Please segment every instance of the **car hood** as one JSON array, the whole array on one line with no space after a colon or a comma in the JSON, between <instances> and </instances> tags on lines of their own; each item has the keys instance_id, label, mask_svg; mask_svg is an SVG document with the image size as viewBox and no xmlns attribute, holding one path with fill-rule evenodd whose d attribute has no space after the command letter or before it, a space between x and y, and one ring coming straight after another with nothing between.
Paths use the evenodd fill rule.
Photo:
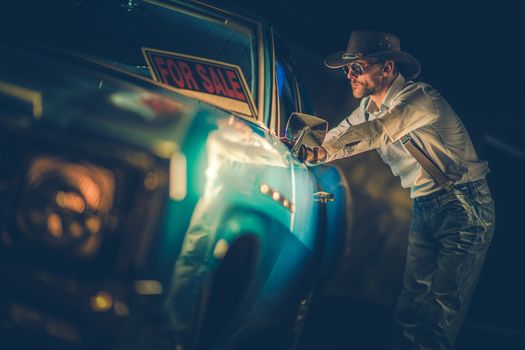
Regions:
<instances>
[{"instance_id":1,"label":"car hood","mask_svg":"<svg viewBox=\"0 0 525 350\"><path fill-rule=\"evenodd\" d=\"M182 143L191 122L200 112L228 115L225 111L216 109L168 90L144 77L134 75L114 67L79 56L42 47L19 45L0 45L0 122L9 128L50 129L63 134L75 135L79 134L118 141L153 151L161 156L171 154L170 149L176 148Z\"/></svg>"}]
</instances>

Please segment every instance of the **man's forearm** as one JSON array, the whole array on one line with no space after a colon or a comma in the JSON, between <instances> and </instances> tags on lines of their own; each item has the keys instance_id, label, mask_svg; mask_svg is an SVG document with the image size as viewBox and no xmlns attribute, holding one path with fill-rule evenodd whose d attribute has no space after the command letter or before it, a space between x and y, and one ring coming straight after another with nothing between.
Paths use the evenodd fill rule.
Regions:
<instances>
[{"instance_id":1,"label":"man's forearm","mask_svg":"<svg viewBox=\"0 0 525 350\"><path fill-rule=\"evenodd\" d=\"M406 105L394 107L385 114L382 118L369 121L349 127L346 131L342 133L336 138L331 138L322 145L327 153L325 161L329 161L347 157L390 144L400 138L404 135L420 127L430 124L437 119L437 115L409 106Z\"/></svg>"}]
</instances>

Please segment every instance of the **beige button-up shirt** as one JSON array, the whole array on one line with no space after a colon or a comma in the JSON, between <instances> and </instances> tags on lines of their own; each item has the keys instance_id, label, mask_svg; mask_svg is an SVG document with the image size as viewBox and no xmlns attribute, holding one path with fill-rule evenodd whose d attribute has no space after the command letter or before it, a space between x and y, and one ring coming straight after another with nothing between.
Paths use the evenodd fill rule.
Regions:
<instances>
[{"instance_id":1,"label":"beige button-up shirt","mask_svg":"<svg viewBox=\"0 0 525 350\"><path fill-rule=\"evenodd\" d=\"M327 151L325 162L347 157L373 149L377 150L384 162L389 165L394 175L400 177L402 186L411 189L411 197L413 198L429 194L440 189L411 154L406 149L399 139L409 132L412 137L447 176L457 183L470 182L485 177L489 170L486 162L479 160L468 133L461 121L438 91L425 83L406 81L402 75L398 74L388 91L381 105L378 109L369 97L363 98L359 107L355 110L336 127L329 131L322 145Z\"/></svg>"}]
</instances>

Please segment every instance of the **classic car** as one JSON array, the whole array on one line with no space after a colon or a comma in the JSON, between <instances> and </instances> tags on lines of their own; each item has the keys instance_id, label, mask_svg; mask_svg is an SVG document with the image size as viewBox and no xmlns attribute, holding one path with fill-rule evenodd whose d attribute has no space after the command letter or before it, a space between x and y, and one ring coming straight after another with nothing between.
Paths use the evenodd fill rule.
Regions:
<instances>
[{"instance_id":1,"label":"classic car","mask_svg":"<svg viewBox=\"0 0 525 350\"><path fill-rule=\"evenodd\" d=\"M63 0L59 1L21 1L4 4L0 17L0 345L5 348L76 346L91 349L98 347L134 349L221 349L290 348L297 342L312 293L320 288L337 266L350 225L347 210L350 203L349 187L335 166L308 167L296 157L299 146L320 143L326 131L326 123L315 116L283 40L266 21L198 1L160 0ZM283 144L287 124L290 141Z\"/></svg>"}]
</instances>

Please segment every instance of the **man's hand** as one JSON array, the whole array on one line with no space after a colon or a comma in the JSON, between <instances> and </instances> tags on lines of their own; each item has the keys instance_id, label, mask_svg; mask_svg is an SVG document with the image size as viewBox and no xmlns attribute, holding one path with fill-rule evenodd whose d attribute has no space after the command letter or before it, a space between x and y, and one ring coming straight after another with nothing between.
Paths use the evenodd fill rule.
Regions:
<instances>
[{"instance_id":1,"label":"man's hand","mask_svg":"<svg viewBox=\"0 0 525 350\"><path fill-rule=\"evenodd\" d=\"M327 154L325 149L322 146L318 147L310 147L305 145L301 145L298 151L297 158L302 162L306 162L314 164L325 159ZM287 146L291 150L294 144L294 141L286 138L287 137L280 137L279 140Z\"/></svg>"},{"instance_id":2,"label":"man's hand","mask_svg":"<svg viewBox=\"0 0 525 350\"><path fill-rule=\"evenodd\" d=\"M291 140L285 137L279 137L279 141L280 141L287 146L290 150L292 149L294 144L293 140Z\"/></svg>"},{"instance_id":3,"label":"man's hand","mask_svg":"<svg viewBox=\"0 0 525 350\"><path fill-rule=\"evenodd\" d=\"M311 147L303 145L302 144L299 150L298 156L297 156L300 161L314 164L319 162L325 159L327 154L325 149L322 146L318 147Z\"/></svg>"}]
</instances>

